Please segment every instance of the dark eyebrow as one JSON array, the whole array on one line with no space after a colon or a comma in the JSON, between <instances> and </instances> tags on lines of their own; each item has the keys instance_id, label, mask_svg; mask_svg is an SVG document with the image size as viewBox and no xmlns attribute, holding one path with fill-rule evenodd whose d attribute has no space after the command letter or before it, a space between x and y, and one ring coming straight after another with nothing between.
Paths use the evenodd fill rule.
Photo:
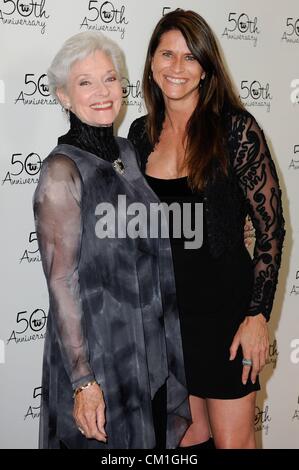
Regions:
<instances>
[{"instance_id":1,"label":"dark eyebrow","mask_svg":"<svg viewBox=\"0 0 299 470\"><path fill-rule=\"evenodd\" d=\"M174 50L168 49L159 49L160 52L175 52ZM189 52L185 52L184 55L190 55L194 56L194 55L190 50Z\"/></svg>"}]
</instances>

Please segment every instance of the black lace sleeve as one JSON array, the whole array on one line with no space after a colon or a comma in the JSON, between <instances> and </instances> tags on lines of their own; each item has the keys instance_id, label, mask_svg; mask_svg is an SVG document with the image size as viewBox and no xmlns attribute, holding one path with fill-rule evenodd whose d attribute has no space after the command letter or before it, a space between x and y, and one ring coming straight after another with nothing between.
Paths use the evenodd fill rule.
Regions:
<instances>
[{"instance_id":1,"label":"black lace sleeve","mask_svg":"<svg viewBox=\"0 0 299 470\"><path fill-rule=\"evenodd\" d=\"M245 195L248 205L248 211L251 217L256 233L256 241L254 253L254 279L253 292L248 314L252 316L262 313L268 321L271 311L280 267L283 241L285 232L279 183L274 163L272 159L263 133L254 118L249 113L245 113L232 119L233 130L232 134L237 136L238 143L235 147L233 165L241 187Z\"/></svg>"},{"instance_id":2,"label":"black lace sleeve","mask_svg":"<svg viewBox=\"0 0 299 470\"><path fill-rule=\"evenodd\" d=\"M133 144L137 154L137 159L142 172L145 173L145 169L147 162L148 157L150 153L151 153L153 149L151 145L147 136L146 129L146 116L141 116L143 117L137 119L131 124L128 135L128 138Z\"/></svg>"}]
</instances>

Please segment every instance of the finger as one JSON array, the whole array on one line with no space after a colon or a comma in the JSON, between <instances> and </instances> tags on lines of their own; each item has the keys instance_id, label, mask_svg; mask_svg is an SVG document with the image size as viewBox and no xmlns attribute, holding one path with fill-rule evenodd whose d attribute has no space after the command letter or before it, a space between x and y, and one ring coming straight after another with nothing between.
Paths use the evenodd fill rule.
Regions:
<instances>
[{"instance_id":1,"label":"finger","mask_svg":"<svg viewBox=\"0 0 299 470\"><path fill-rule=\"evenodd\" d=\"M77 426L79 431L83 435L87 438L93 438L103 442L107 442L107 436L100 432L98 430L96 426L92 427L89 426L88 430L84 428L84 425L80 425L82 426Z\"/></svg>"},{"instance_id":2,"label":"finger","mask_svg":"<svg viewBox=\"0 0 299 470\"><path fill-rule=\"evenodd\" d=\"M83 415L81 421L83 425L83 429L85 433L86 437L90 437L94 424L93 424L95 421L95 417L94 413L90 412L91 411L86 411Z\"/></svg>"},{"instance_id":3,"label":"finger","mask_svg":"<svg viewBox=\"0 0 299 470\"><path fill-rule=\"evenodd\" d=\"M77 419L76 421L76 425L78 429L78 430L82 435L86 436L86 422L81 419Z\"/></svg>"},{"instance_id":4,"label":"finger","mask_svg":"<svg viewBox=\"0 0 299 470\"><path fill-rule=\"evenodd\" d=\"M252 384L255 384L259 370L252 368L251 375L251 380Z\"/></svg>"},{"instance_id":5,"label":"finger","mask_svg":"<svg viewBox=\"0 0 299 470\"><path fill-rule=\"evenodd\" d=\"M230 347L230 355L229 360L234 360L236 356L237 352L238 349L240 344L239 337L237 334L234 337L233 341Z\"/></svg>"},{"instance_id":6,"label":"finger","mask_svg":"<svg viewBox=\"0 0 299 470\"><path fill-rule=\"evenodd\" d=\"M265 348L265 356L266 362L269 358L269 342L268 340Z\"/></svg>"},{"instance_id":7,"label":"finger","mask_svg":"<svg viewBox=\"0 0 299 470\"><path fill-rule=\"evenodd\" d=\"M86 415L87 421L87 429L85 434L87 438L93 438L103 442L106 442L106 438L105 433L100 432L97 427L96 418L96 414L94 413L88 413L87 417Z\"/></svg>"},{"instance_id":8,"label":"finger","mask_svg":"<svg viewBox=\"0 0 299 470\"><path fill-rule=\"evenodd\" d=\"M260 358L259 353L253 353L252 356L252 363L253 361L251 372L251 380L253 384L257 381L256 380L258 374L260 370Z\"/></svg>"},{"instance_id":9,"label":"finger","mask_svg":"<svg viewBox=\"0 0 299 470\"><path fill-rule=\"evenodd\" d=\"M103 434L99 432L97 432L97 434L93 437L97 440L102 442L107 443L107 439L106 435Z\"/></svg>"},{"instance_id":10,"label":"finger","mask_svg":"<svg viewBox=\"0 0 299 470\"><path fill-rule=\"evenodd\" d=\"M105 406L103 407L98 407L97 411L96 412L96 424L99 431L100 432L107 437L107 435L105 429L105 425L106 421L105 416Z\"/></svg>"},{"instance_id":11,"label":"finger","mask_svg":"<svg viewBox=\"0 0 299 470\"><path fill-rule=\"evenodd\" d=\"M247 383L251 367L250 365L245 365L243 366L242 375L242 382L244 386Z\"/></svg>"},{"instance_id":12,"label":"finger","mask_svg":"<svg viewBox=\"0 0 299 470\"><path fill-rule=\"evenodd\" d=\"M77 427L80 432L86 437L88 437L89 433L89 429L87 420L85 419L84 415L81 414L79 419L76 420Z\"/></svg>"},{"instance_id":13,"label":"finger","mask_svg":"<svg viewBox=\"0 0 299 470\"><path fill-rule=\"evenodd\" d=\"M252 365L249 365L245 364L244 366L243 364L242 375L242 382L244 386L247 383L251 369ZM251 356L251 352L250 352L242 347L243 357L243 359L252 360Z\"/></svg>"},{"instance_id":14,"label":"finger","mask_svg":"<svg viewBox=\"0 0 299 470\"><path fill-rule=\"evenodd\" d=\"M95 425L93 428L92 426L88 432L83 430L83 434L84 434L86 438L91 439L95 439L102 442L106 443L107 441L107 436L99 431Z\"/></svg>"},{"instance_id":15,"label":"finger","mask_svg":"<svg viewBox=\"0 0 299 470\"><path fill-rule=\"evenodd\" d=\"M266 363L266 351L264 350L260 352L260 371L262 370Z\"/></svg>"},{"instance_id":16,"label":"finger","mask_svg":"<svg viewBox=\"0 0 299 470\"><path fill-rule=\"evenodd\" d=\"M105 443L107 442L107 437L105 433L100 432L95 423L95 425L91 430L90 435L89 437Z\"/></svg>"}]
</instances>

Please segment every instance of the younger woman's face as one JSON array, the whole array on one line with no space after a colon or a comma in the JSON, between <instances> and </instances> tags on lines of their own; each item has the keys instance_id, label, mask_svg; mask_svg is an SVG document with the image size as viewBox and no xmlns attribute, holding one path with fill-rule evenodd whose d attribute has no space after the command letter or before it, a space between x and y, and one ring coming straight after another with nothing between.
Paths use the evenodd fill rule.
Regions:
<instances>
[{"instance_id":1,"label":"younger woman's face","mask_svg":"<svg viewBox=\"0 0 299 470\"><path fill-rule=\"evenodd\" d=\"M166 104L168 100L173 100L189 102L192 107L197 104L199 93L199 81L205 77L205 72L199 63L191 53L182 34L179 30L170 30L162 35L160 42L154 54L151 65L154 80L160 88L163 94Z\"/></svg>"}]
</instances>

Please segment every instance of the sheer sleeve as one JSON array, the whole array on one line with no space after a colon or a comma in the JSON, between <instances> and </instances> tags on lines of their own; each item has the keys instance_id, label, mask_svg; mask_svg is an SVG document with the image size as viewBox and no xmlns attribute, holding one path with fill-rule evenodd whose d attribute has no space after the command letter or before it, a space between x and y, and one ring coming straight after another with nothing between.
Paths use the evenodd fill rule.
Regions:
<instances>
[{"instance_id":1,"label":"sheer sleeve","mask_svg":"<svg viewBox=\"0 0 299 470\"><path fill-rule=\"evenodd\" d=\"M84 319L80 301L80 284L78 269L82 229L81 216L81 179L75 164L67 157L60 155L55 155L46 160L43 166L38 186L34 198L34 208L36 228L43 266L49 290L51 319L53 323L57 340L59 344L65 368L74 389L82 384L94 378L88 359L88 348L85 334Z\"/></svg>"},{"instance_id":2,"label":"sheer sleeve","mask_svg":"<svg viewBox=\"0 0 299 470\"><path fill-rule=\"evenodd\" d=\"M248 204L248 208L256 233L256 240L253 263L254 267L254 279L253 292L249 309L247 315L252 316L262 313L268 321L273 303L281 260L282 247L284 238L284 222L278 176L263 133L255 120L251 115L246 113L239 122L232 120L238 133L238 144L234 158L234 167L241 187L245 195Z\"/></svg>"}]
</instances>

